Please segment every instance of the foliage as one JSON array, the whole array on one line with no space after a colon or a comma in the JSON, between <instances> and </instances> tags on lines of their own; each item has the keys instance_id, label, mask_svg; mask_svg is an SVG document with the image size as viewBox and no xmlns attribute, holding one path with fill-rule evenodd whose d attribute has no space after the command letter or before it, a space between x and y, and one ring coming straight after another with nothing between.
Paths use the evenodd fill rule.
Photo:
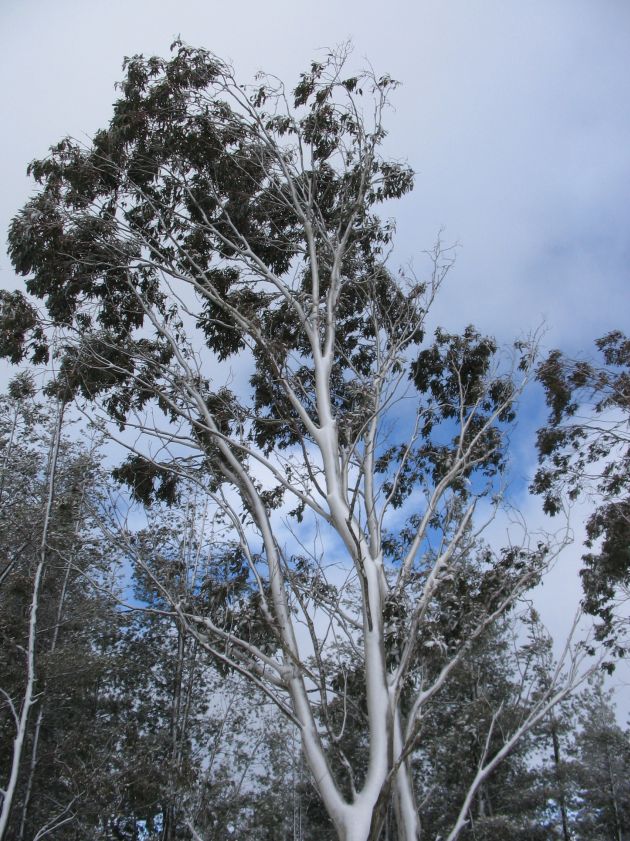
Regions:
<instances>
[{"instance_id":1,"label":"foliage","mask_svg":"<svg viewBox=\"0 0 630 841\"><path fill-rule=\"evenodd\" d=\"M598 503L586 523L588 553L583 556L584 567L581 571L585 610L600 619L599 637L614 642L618 653L623 653L626 645L619 640L615 605L630 584L630 353L630 340L619 331L614 331L595 342L603 358L603 365L592 362L571 360L558 351L552 352L539 368L538 376L544 387L550 410L549 423L538 432L538 448L541 465L533 482L533 490L543 495L546 510L553 515L560 510L564 491L574 501L582 495L594 495Z\"/></svg>"}]
</instances>

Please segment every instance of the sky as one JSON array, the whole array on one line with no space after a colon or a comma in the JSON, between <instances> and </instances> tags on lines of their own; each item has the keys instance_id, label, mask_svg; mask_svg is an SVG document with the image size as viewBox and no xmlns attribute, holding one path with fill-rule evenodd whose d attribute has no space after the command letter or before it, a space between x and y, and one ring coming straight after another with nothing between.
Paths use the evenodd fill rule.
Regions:
<instances>
[{"instance_id":1,"label":"sky","mask_svg":"<svg viewBox=\"0 0 630 841\"><path fill-rule=\"evenodd\" d=\"M445 243L459 243L458 261L437 303L435 320L455 331L470 323L506 342L545 325L544 344L588 354L595 338L614 328L628 329L628 290L630 282L630 4L625 0L388 0L321 0L317 3L294 0L220 2L213 0L108 0L0 0L0 108L4 129L0 134L0 237L33 188L25 173L27 163L67 134L85 140L108 122L124 56L137 53L166 55L174 38L210 49L231 62L244 83L262 68L289 83L328 49L351 39L356 64L371 63L377 73L388 73L402 82L388 117L387 153L410 164L417 173L415 192L385 210L396 217L398 233L392 263L414 266L420 277L426 264L423 252L431 248L439 231ZM0 286L8 288L19 286L2 247L0 255ZM568 580L561 571L544 596L552 606ZM532 454L523 453L523 475L532 468Z\"/></svg>"},{"instance_id":2,"label":"sky","mask_svg":"<svg viewBox=\"0 0 630 841\"><path fill-rule=\"evenodd\" d=\"M447 0L318 2L286 1L219 3L209 0L116 0L106 3L95 0L0 0L1 111L5 128L0 138L2 177L0 220L2 229L32 191L25 164L66 134L85 139L108 121L123 57L136 53L166 55L175 37L208 48L231 61L244 82L261 68L291 82L324 50L351 39L356 63L370 62L378 73L387 72L402 82L389 117L388 152L409 162L417 173L415 193L386 210L397 219L398 235L393 261L423 269L422 252L430 248L441 228L445 242L460 244L457 266L438 304L439 321L456 330L470 322L506 340L546 324L546 342L576 351L590 349L593 338L627 320L627 291L630 272L630 150L630 5L624 0L529 0ZM16 283L2 248L0 282L5 288Z\"/></svg>"}]
</instances>

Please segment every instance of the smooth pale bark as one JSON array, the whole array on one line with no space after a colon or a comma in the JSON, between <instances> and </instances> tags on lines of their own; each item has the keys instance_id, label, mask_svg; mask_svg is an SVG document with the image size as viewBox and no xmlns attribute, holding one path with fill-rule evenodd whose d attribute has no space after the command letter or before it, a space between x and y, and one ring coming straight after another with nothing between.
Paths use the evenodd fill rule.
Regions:
<instances>
[{"instance_id":1,"label":"smooth pale bark","mask_svg":"<svg viewBox=\"0 0 630 841\"><path fill-rule=\"evenodd\" d=\"M398 831L398 841L419 841L421 834L421 825L415 795L412 773L407 761L403 760L398 768L395 779L395 798L396 820ZM397 711L394 724L394 744L396 752L399 756L403 748L402 729L399 710Z\"/></svg>"},{"instance_id":2,"label":"smooth pale bark","mask_svg":"<svg viewBox=\"0 0 630 841\"><path fill-rule=\"evenodd\" d=\"M29 634L27 653L27 675L25 689L20 713L17 719L16 733L13 742L12 762L8 783L4 792L0 814L0 841L6 838L6 832L17 784L27 730L30 710L34 702L35 683L36 679L35 648L37 625L37 615L41 585L44 569L44 563L41 559L36 570L30 607Z\"/></svg>"}]
</instances>

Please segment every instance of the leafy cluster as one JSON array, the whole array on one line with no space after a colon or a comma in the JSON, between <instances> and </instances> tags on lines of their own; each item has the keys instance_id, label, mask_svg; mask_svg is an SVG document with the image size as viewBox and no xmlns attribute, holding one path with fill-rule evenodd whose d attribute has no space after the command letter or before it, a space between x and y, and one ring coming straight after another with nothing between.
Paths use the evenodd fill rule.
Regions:
<instances>
[{"instance_id":1,"label":"leafy cluster","mask_svg":"<svg viewBox=\"0 0 630 841\"><path fill-rule=\"evenodd\" d=\"M630 339L618 331L613 331L595 342L603 358L603 364L569 359L559 351L553 351L538 369L538 377L544 388L550 409L549 423L537 433L540 465L531 489L543 496L546 511L552 515L561 510L564 494L576 501L581 495L593 494L600 500L586 523L588 553L583 558L585 565L581 573L584 590L584 607L601 619L600 636L612 638L615 624L615 601L630 582Z\"/></svg>"},{"instance_id":2,"label":"leafy cluster","mask_svg":"<svg viewBox=\"0 0 630 841\"><path fill-rule=\"evenodd\" d=\"M380 247L389 241L389 230L370 211L373 203L408 192L413 179L407 167L379 160L376 152L382 133L368 134L351 101L362 94L359 79L342 79L334 56L303 76L294 93L294 109L279 113L285 94L266 80L254 93L233 83L231 69L211 54L176 42L172 60L136 56L126 61L126 76L108 128L98 132L87 148L68 138L53 148L49 157L31 164L29 171L42 188L13 221L9 237L11 259L31 294L44 300L53 325L75 325L82 333L80 349L63 358L71 388L89 396L108 392L111 412L119 422L142 398L129 396L129 384L141 382L156 392L156 371L169 363L174 353L162 341L133 338L138 331L152 329L148 312L153 309L170 329L177 331L176 319L165 298L164 279L179 291L188 283L200 299L197 323L207 346L222 360L251 345L256 351L256 371L252 380L259 415L287 415L273 384L285 373L290 355L304 353L307 340L294 312L268 279L295 272L294 294L307 313L313 265L305 240L305 224L313 225L322 293L333 269L330 245L345 236L344 285L337 306L338 329L337 356L341 368L369 366L369 336L389 319L369 310L374 300L385 313L410 306L377 260ZM3 353L19 360L29 347L39 361L45 354L29 305L19 292L2 302ZM294 439L296 434L260 420L254 433L260 443L268 446ZM312 372L308 366L294 373L295 380L310 394ZM385 78L368 82L381 98L393 83ZM347 95L347 104L334 101L339 89ZM296 213L295 198L305 211ZM346 377L339 371L340 389Z\"/></svg>"}]
</instances>

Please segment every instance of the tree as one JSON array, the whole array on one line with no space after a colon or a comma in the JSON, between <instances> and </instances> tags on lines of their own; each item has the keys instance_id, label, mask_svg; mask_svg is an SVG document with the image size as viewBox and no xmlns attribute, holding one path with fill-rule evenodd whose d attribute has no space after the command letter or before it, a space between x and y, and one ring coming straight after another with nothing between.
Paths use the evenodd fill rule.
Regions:
<instances>
[{"instance_id":1,"label":"tree","mask_svg":"<svg viewBox=\"0 0 630 841\"><path fill-rule=\"evenodd\" d=\"M103 557L93 541L93 525L88 514L87 497L97 501L101 482L93 451L67 443L62 402L52 400L47 407L36 399L32 381L22 374L9 384L9 393L0 399L0 435L2 506L0 517L0 543L3 560L0 592L2 652L0 662L2 701L0 708L1 772L3 783L0 838L42 838L54 832L58 838L76 838L75 829L96 786L100 762L106 754L93 729L99 720L98 736L104 732L100 715L104 710L94 686L103 681L111 664L111 649L119 621L112 602L97 595L86 583L85 574L97 580L104 575Z\"/></svg>"},{"instance_id":2,"label":"tree","mask_svg":"<svg viewBox=\"0 0 630 841\"><path fill-rule=\"evenodd\" d=\"M424 342L425 313L452 263L449 251L435 247L429 281L390 273L385 264L394 227L375 216L375 204L404 195L413 186L410 168L382 158L384 108L395 84L388 76L346 75L344 51L313 63L290 94L276 78L261 77L253 87L239 85L229 67L208 52L176 43L172 60L130 58L113 118L87 148L67 138L29 169L42 188L17 216L10 230L10 255L31 296L45 300L45 315L20 293L4 294L0 347L8 357L42 362L53 352L64 392L74 393L91 417L131 452L115 474L144 502L176 500L180 483L195 483L215 511L214 561L226 574L203 583L207 599L183 599L165 583L160 586L179 622L224 667L246 677L298 727L306 762L340 840L378 839L393 802L399 839L416 840L421 830L408 758L416 746L422 715L478 640L543 573L550 551L544 543L484 552L476 582L464 604L442 618L450 633L438 666L427 678L418 637L429 635L435 598L477 546L475 511L480 501L499 505L508 431L515 415L515 401L533 365L533 348L520 342L509 365L502 364L495 342L470 327L460 336L438 330L432 342ZM361 682L365 729L356 766L343 751L330 707L350 701L340 676L353 672ZM549 692L514 736L518 738L570 689L570 680ZM470 796L511 748L507 743L471 782Z\"/></svg>"},{"instance_id":3,"label":"tree","mask_svg":"<svg viewBox=\"0 0 630 841\"><path fill-rule=\"evenodd\" d=\"M623 621L619 627L616 610L618 599L625 599L630 579L630 339L617 330L597 340L596 345L603 358L603 365L582 360L572 360L557 350L550 353L538 370L538 377L544 387L550 409L549 422L537 433L540 465L532 487L535 492L543 494L546 511L552 515L560 511L565 494L572 501L587 493L595 499L595 506L586 523L588 553L583 556L584 567L581 571L585 610L600 620L598 635L616 647L617 653L624 654Z\"/></svg>"},{"instance_id":4,"label":"tree","mask_svg":"<svg viewBox=\"0 0 630 841\"><path fill-rule=\"evenodd\" d=\"M10 818L25 750L29 721L33 707L37 702L37 684L39 665L37 656L38 616L45 574L49 560L51 519L53 515L57 477L57 464L61 439L63 415L63 401L58 401L55 421L47 460L45 481L42 488L40 533L33 566L31 570L32 580L26 637L21 645L15 640L11 640L12 645L24 654L24 669L23 690L18 697L13 697L4 689L3 694L14 725L10 765L6 787L2 789L2 805L0 811L0 839L5 837ZM7 561L2 574L3 579L7 578L6 584L12 584L10 574L32 542L28 540L20 546L11 547L13 551L7 552ZM4 463L5 471L14 456L15 432L19 415L32 420L15 405L9 441L5 445L6 453ZM28 396L28 382L13 383L12 391L22 397ZM6 481L3 475L3 490ZM26 785L29 794L30 785Z\"/></svg>"},{"instance_id":5,"label":"tree","mask_svg":"<svg viewBox=\"0 0 630 841\"><path fill-rule=\"evenodd\" d=\"M580 695L581 707L580 728L576 738L576 753L575 774L578 785L578 807L576 811L576 826L579 839L604 839L612 841L624 841L630 830L630 789L628 773L630 769L630 741L627 734L617 724L610 693L603 689L602 680L595 678L587 690Z\"/></svg>"},{"instance_id":6,"label":"tree","mask_svg":"<svg viewBox=\"0 0 630 841\"><path fill-rule=\"evenodd\" d=\"M421 787L420 798L423 804L423 830L427 838L446 838L456 822L464 800L478 771L501 749L527 713L529 698L537 678L529 663L531 654L527 647L518 647L514 639L519 623L506 618L502 624L493 628L477 642L444 691L425 711L421 744L414 756L414 762ZM527 738L522 738L502 763L479 786L469 806L461 839L548 839L553 837L541 807L541 799L535 783L536 774L528 763L533 739L531 733Z\"/></svg>"}]
</instances>

